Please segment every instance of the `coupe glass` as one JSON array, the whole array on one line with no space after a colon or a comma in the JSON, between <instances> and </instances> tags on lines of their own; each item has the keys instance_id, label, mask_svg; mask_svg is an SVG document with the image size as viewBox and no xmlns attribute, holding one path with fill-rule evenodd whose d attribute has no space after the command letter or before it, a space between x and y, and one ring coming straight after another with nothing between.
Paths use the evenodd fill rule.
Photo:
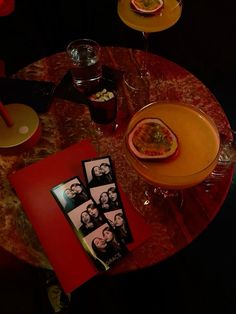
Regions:
<instances>
[{"instance_id":1,"label":"coupe glass","mask_svg":"<svg viewBox=\"0 0 236 314\"><path fill-rule=\"evenodd\" d=\"M162 31L167 29L174 25L179 19L181 15L182 11L182 0L139 0L139 2L142 2L144 7L147 7L156 3L162 4L162 7L153 13L145 13L137 11L132 4L132 0L118 0L118 6L117 8L120 19L129 27L142 33L145 42L144 47L145 54L141 64L139 74L144 80L150 78L150 70L147 65L146 60L146 55L148 50L149 42L149 35L152 33Z\"/></svg>"},{"instance_id":2,"label":"coupe glass","mask_svg":"<svg viewBox=\"0 0 236 314\"><path fill-rule=\"evenodd\" d=\"M213 170L217 164L220 146L220 137L216 126L214 122L209 116L199 109L194 106L180 103L158 102L154 102L147 105L133 115L128 125L125 135L124 148L126 157L128 162L145 181L149 184L150 188L145 192L146 196L146 203L151 202L157 195L163 199L170 197L175 200L177 207L182 207L183 203L183 189L189 188L202 182ZM172 131L176 136L178 140L178 146L177 153L165 159L142 159L137 157L130 148L129 141L131 132L138 123L145 118L157 118L162 120ZM155 131L154 137L158 138L158 131Z\"/></svg>"}]
</instances>

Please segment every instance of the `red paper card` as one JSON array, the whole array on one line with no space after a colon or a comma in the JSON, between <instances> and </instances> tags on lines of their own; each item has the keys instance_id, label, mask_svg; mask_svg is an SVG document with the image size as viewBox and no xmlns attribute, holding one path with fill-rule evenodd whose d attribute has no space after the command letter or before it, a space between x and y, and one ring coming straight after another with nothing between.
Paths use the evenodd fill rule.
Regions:
<instances>
[{"instance_id":1,"label":"red paper card","mask_svg":"<svg viewBox=\"0 0 236 314\"><path fill-rule=\"evenodd\" d=\"M74 176L77 176L84 180L83 171L81 161L87 159L97 157L96 152L90 141L84 140L31 165L17 171L8 177L17 194L27 215L33 226L44 249L65 292L70 292L98 273L98 271L91 261L71 226L65 218L64 214L55 200L50 190L58 184L65 181ZM128 244L128 250L133 250L147 239L150 234L150 228L145 222L143 218L134 208L120 187L119 187L122 200L130 226L134 242Z\"/></svg>"}]
</instances>

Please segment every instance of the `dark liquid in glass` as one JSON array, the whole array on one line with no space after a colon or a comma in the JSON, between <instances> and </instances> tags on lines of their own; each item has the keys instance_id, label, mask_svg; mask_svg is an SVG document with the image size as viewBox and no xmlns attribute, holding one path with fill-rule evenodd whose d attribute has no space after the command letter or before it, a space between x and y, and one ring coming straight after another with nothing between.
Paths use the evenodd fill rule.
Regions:
<instances>
[{"instance_id":1,"label":"dark liquid in glass","mask_svg":"<svg viewBox=\"0 0 236 314\"><path fill-rule=\"evenodd\" d=\"M115 120L117 112L117 107L116 96L106 101L91 101L89 107L91 118L95 123L102 124L107 124L112 122Z\"/></svg>"}]
</instances>

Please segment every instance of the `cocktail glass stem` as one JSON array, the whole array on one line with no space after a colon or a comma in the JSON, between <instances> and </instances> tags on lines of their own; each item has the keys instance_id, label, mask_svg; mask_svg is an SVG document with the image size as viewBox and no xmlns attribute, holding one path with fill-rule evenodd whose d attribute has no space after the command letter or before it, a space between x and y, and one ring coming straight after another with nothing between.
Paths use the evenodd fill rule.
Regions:
<instances>
[{"instance_id":1,"label":"cocktail glass stem","mask_svg":"<svg viewBox=\"0 0 236 314\"><path fill-rule=\"evenodd\" d=\"M145 190L145 198L144 205L148 205L152 203L152 202L156 202L160 203L163 201L168 198L169 200L172 199L175 203L176 204L178 209L182 209L184 202L183 190L179 189L180 190L165 189L160 187L154 186L150 186L150 188L149 190Z\"/></svg>"},{"instance_id":2,"label":"cocktail glass stem","mask_svg":"<svg viewBox=\"0 0 236 314\"><path fill-rule=\"evenodd\" d=\"M144 39L144 57L142 62L140 71L141 77L142 77L146 78L144 77L150 76L150 73L147 66L147 54L149 50L149 37L150 33L146 32L142 32L142 35Z\"/></svg>"}]
</instances>

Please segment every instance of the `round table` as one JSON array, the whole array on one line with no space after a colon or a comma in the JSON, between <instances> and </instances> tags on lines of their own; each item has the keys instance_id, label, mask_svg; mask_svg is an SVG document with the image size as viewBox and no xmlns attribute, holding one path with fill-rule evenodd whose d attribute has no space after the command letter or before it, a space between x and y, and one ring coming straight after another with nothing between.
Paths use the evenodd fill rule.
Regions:
<instances>
[{"instance_id":1,"label":"round table","mask_svg":"<svg viewBox=\"0 0 236 314\"><path fill-rule=\"evenodd\" d=\"M33 229L22 208L20 202L12 190L7 177L12 171L23 167L35 162L86 138L91 138L97 149L99 155L104 156L109 154L114 162L118 181L134 206L143 216L152 229L151 237L108 272L114 274L147 267L162 261L176 253L189 244L208 226L220 209L228 192L232 180L233 166L227 169L223 178L214 182L208 189L204 183L184 191L184 204L182 209L177 208L174 202L168 199L163 202L154 202L144 205L145 201L144 191L148 188L146 184L129 165L123 155L121 147L123 136L123 131L101 136L97 134L91 126L90 114L86 106L58 98L54 98L49 111L39 115L42 126L42 137L34 148L21 154L9 156L0 156L0 246L11 252L21 259L33 265L50 269L51 265L46 256ZM174 63L159 56L149 53L146 60L152 77L156 77L155 81L150 80L149 101L169 101L180 102L196 106L201 109L213 119L221 133L230 139L229 123L222 108L214 96L199 80L186 70ZM69 61L64 51L35 62L24 68L14 75L15 78L34 80L44 80L59 83L69 69ZM104 65L117 70L126 71L138 71L145 54L141 51L118 47L102 47L102 60ZM118 88L118 110L122 123L128 121L135 109L127 96L125 85L122 80Z\"/></svg>"}]
</instances>

